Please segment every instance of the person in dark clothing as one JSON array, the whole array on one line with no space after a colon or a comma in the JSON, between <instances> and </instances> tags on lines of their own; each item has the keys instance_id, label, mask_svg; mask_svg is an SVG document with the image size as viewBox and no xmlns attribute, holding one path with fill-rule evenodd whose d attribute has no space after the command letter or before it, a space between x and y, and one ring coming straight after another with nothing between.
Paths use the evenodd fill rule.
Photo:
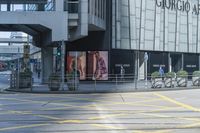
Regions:
<instances>
[{"instance_id":1,"label":"person in dark clothing","mask_svg":"<svg viewBox=\"0 0 200 133\"><path fill-rule=\"evenodd\" d=\"M39 68L37 69L38 79L40 79L40 77L41 69Z\"/></svg>"}]
</instances>

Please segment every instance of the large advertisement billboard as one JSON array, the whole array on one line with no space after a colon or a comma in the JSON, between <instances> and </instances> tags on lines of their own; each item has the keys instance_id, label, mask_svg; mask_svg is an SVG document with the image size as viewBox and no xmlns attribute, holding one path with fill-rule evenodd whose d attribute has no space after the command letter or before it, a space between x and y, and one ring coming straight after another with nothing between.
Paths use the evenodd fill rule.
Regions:
<instances>
[{"instance_id":1,"label":"large advertisement billboard","mask_svg":"<svg viewBox=\"0 0 200 133\"><path fill-rule=\"evenodd\" d=\"M80 80L108 80L108 51L90 51L86 52L80 51L70 51L68 52L67 53L67 73L69 73L73 71L73 62L77 62L77 69L80 73Z\"/></svg>"},{"instance_id":2,"label":"large advertisement billboard","mask_svg":"<svg viewBox=\"0 0 200 133\"><path fill-rule=\"evenodd\" d=\"M89 79L96 80L108 80L108 52L106 51L88 51L87 58L88 56L87 71Z\"/></svg>"},{"instance_id":3,"label":"large advertisement billboard","mask_svg":"<svg viewBox=\"0 0 200 133\"><path fill-rule=\"evenodd\" d=\"M86 52L78 52L72 51L74 52L68 52L67 55L67 73L71 73L73 70L73 62L78 62L76 63L77 65L77 70L79 71L80 75L80 80L86 80Z\"/></svg>"}]
</instances>

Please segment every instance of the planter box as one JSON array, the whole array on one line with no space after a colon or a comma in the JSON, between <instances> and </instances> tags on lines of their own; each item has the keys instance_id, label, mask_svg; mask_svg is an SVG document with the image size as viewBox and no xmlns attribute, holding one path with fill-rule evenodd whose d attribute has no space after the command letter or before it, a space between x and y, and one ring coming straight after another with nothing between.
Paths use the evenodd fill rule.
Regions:
<instances>
[{"instance_id":1,"label":"planter box","mask_svg":"<svg viewBox=\"0 0 200 133\"><path fill-rule=\"evenodd\" d=\"M163 82L162 83L162 78L155 78L151 79L152 84L152 88L162 88Z\"/></svg>"},{"instance_id":2,"label":"planter box","mask_svg":"<svg viewBox=\"0 0 200 133\"><path fill-rule=\"evenodd\" d=\"M31 88L32 84L32 75L21 75L20 73L19 78L19 88Z\"/></svg>"},{"instance_id":3,"label":"planter box","mask_svg":"<svg viewBox=\"0 0 200 133\"><path fill-rule=\"evenodd\" d=\"M53 91L58 91L60 88L60 81L52 79L49 79L49 81L48 85L50 90Z\"/></svg>"},{"instance_id":4,"label":"planter box","mask_svg":"<svg viewBox=\"0 0 200 133\"><path fill-rule=\"evenodd\" d=\"M192 77L193 86L200 86L200 77Z\"/></svg>"},{"instance_id":5,"label":"planter box","mask_svg":"<svg viewBox=\"0 0 200 133\"><path fill-rule=\"evenodd\" d=\"M74 91L78 89L79 87L79 82L78 78L74 79L69 79L67 82L68 87L69 91Z\"/></svg>"},{"instance_id":6,"label":"planter box","mask_svg":"<svg viewBox=\"0 0 200 133\"><path fill-rule=\"evenodd\" d=\"M173 88L175 85L175 78L165 78L164 81L165 87L168 88Z\"/></svg>"},{"instance_id":7,"label":"planter box","mask_svg":"<svg viewBox=\"0 0 200 133\"><path fill-rule=\"evenodd\" d=\"M188 79L187 78L177 77L177 86L180 87L187 87L187 83Z\"/></svg>"}]
</instances>

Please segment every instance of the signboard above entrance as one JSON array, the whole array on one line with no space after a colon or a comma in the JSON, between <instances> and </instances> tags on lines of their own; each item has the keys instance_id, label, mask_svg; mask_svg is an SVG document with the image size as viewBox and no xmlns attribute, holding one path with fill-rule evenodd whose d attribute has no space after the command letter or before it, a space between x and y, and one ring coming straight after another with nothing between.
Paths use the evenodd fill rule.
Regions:
<instances>
[{"instance_id":1,"label":"signboard above entrance","mask_svg":"<svg viewBox=\"0 0 200 133\"><path fill-rule=\"evenodd\" d=\"M158 7L162 7L160 8L171 10L184 12L189 13L187 12L192 12L192 14L199 15L200 9L200 4L191 2L190 0L156 0L156 6Z\"/></svg>"}]
</instances>

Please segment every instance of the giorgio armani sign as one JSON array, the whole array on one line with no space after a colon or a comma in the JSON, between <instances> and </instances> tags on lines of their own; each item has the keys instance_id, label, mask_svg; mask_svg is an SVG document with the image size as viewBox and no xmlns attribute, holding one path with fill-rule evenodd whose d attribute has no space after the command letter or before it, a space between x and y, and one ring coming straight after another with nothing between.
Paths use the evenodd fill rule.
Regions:
<instances>
[{"instance_id":1,"label":"giorgio armani sign","mask_svg":"<svg viewBox=\"0 0 200 133\"><path fill-rule=\"evenodd\" d=\"M187 12L185 13L191 12L192 14L199 15L200 9L200 4L191 2L190 0L155 0L156 2L157 7L162 7L160 8L167 9L176 11Z\"/></svg>"}]
</instances>

